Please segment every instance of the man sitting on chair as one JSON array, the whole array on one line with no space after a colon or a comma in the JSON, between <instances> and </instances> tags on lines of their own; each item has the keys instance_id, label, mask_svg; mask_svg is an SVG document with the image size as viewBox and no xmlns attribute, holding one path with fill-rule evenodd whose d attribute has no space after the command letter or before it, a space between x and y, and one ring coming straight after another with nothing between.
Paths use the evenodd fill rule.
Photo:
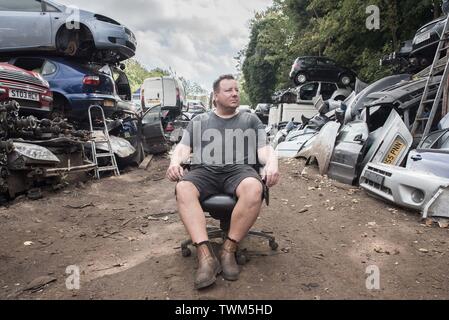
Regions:
<instances>
[{"instance_id":1,"label":"man sitting on chair","mask_svg":"<svg viewBox=\"0 0 449 320\"><path fill-rule=\"evenodd\" d=\"M213 98L216 109L197 116L189 124L184 133L181 141L175 149L172 156L170 166L167 171L167 178L174 182L179 181L176 186L177 203L180 216L194 244L197 248L198 266L194 283L196 289L204 288L213 284L221 270L224 278L231 281L238 280L239 270L235 256L238 244L246 235L256 221L261 209L264 188L273 186L279 182L278 164L273 148L267 144L267 137L262 123L256 115L238 110L240 102L238 84L232 75L223 75L213 83ZM220 262L215 256L209 242L206 227L206 220L200 202L215 194L224 193L232 195L238 200L232 213L230 229L219 255ZM185 175L181 164L189 160L192 150L191 170ZM264 165L261 174L255 171L254 166L259 163Z\"/></svg>"}]
</instances>

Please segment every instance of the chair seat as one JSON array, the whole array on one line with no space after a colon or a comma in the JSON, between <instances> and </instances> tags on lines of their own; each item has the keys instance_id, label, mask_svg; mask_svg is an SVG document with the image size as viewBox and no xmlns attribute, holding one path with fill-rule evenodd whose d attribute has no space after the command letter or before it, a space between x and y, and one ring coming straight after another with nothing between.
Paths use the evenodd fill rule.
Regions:
<instances>
[{"instance_id":1,"label":"chair seat","mask_svg":"<svg viewBox=\"0 0 449 320\"><path fill-rule=\"evenodd\" d=\"M210 213L212 216L217 215L230 215L232 212L236 204L236 200L231 196L227 194L218 194L210 197L205 200L201 203L202 209L206 212Z\"/></svg>"}]
</instances>

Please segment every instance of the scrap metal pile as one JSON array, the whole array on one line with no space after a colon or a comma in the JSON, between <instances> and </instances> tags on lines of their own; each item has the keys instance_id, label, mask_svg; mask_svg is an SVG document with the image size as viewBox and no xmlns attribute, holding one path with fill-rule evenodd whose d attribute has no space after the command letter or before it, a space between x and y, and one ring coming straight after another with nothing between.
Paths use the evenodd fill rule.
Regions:
<instances>
[{"instance_id":1,"label":"scrap metal pile","mask_svg":"<svg viewBox=\"0 0 449 320\"><path fill-rule=\"evenodd\" d=\"M46 183L58 188L67 173L92 170L96 165L88 161L84 153L84 145L90 138L89 131L75 130L72 125L61 119L43 119L39 120L33 116L19 117L19 104L13 100L0 103L0 202L14 197L18 194L27 191L30 196L39 197L40 192L37 188Z\"/></svg>"},{"instance_id":2,"label":"scrap metal pile","mask_svg":"<svg viewBox=\"0 0 449 320\"><path fill-rule=\"evenodd\" d=\"M308 163L317 162L320 174L325 174L334 179L347 184L359 185L370 194L407 208L421 211L424 218L436 217L449 218L449 137L449 115L445 114L440 101L429 135L422 137L411 133L425 89L427 90L427 99L434 99L441 80L441 75L432 77L427 84L426 77L413 77L407 73L387 77L375 82L359 92L355 91L343 102L325 101L316 98L314 102L319 114L310 119L303 117L301 123L282 123L275 128L272 126L266 127L272 142L280 157L293 157L306 159Z\"/></svg>"}]
</instances>

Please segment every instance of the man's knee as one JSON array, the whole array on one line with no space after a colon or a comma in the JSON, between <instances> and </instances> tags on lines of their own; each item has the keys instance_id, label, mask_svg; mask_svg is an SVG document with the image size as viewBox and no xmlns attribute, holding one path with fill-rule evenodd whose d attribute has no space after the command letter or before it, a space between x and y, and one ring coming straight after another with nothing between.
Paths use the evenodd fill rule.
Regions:
<instances>
[{"instance_id":1,"label":"man's knee","mask_svg":"<svg viewBox=\"0 0 449 320\"><path fill-rule=\"evenodd\" d=\"M186 181L180 181L176 186L176 195L177 201L187 201L191 200L195 198L199 198L199 192L198 190L192 182Z\"/></svg>"},{"instance_id":2,"label":"man's knee","mask_svg":"<svg viewBox=\"0 0 449 320\"><path fill-rule=\"evenodd\" d=\"M256 201L261 200L263 191L263 188L262 184L258 179L250 177L245 179L241 182L237 188L236 193L237 197L239 198L243 197L252 200Z\"/></svg>"}]
</instances>

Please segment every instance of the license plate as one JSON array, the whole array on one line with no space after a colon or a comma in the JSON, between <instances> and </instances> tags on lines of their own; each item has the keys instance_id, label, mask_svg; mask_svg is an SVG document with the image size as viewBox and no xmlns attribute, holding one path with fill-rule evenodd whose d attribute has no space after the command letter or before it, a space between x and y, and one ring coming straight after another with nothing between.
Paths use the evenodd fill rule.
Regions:
<instances>
[{"instance_id":1,"label":"license plate","mask_svg":"<svg viewBox=\"0 0 449 320\"><path fill-rule=\"evenodd\" d=\"M27 100L36 101L40 101L38 93L31 92L22 90L10 89L9 92L9 97L12 98Z\"/></svg>"},{"instance_id":2,"label":"license plate","mask_svg":"<svg viewBox=\"0 0 449 320\"><path fill-rule=\"evenodd\" d=\"M415 40L415 44L418 44L427 40L430 39L430 31L427 32L422 34L421 34L417 36L416 36Z\"/></svg>"},{"instance_id":3,"label":"license plate","mask_svg":"<svg viewBox=\"0 0 449 320\"><path fill-rule=\"evenodd\" d=\"M379 174L375 172L370 171L366 171L364 174L364 178L373 182L381 186L383 186L384 181L385 177L380 174Z\"/></svg>"},{"instance_id":4,"label":"license plate","mask_svg":"<svg viewBox=\"0 0 449 320\"><path fill-rule=\"evenodd\" d=\"M402 139L403 138L397 137L394 142L383 162L383 163L388 164L394 164L401 153L405 148L405 144Z\"/></svg>"}]
</instances>

